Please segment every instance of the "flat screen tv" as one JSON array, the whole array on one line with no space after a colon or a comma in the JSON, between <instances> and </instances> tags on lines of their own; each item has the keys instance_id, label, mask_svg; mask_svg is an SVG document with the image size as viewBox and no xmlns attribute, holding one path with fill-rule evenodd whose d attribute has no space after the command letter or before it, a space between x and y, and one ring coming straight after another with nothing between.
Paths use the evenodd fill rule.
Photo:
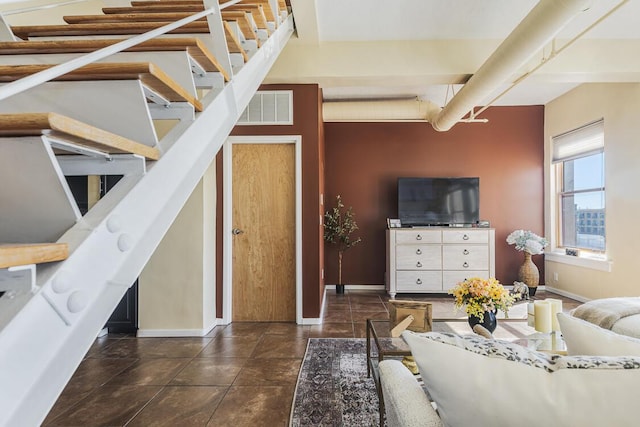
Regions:
<instances>
[{"instance_id":1,"label":"flat screen tv","mask_svg":"<svg viewBox=\"0 0 640 427\"><path fill-rule=\"evenodd\" d=\"M474 224L479 221L479 177L443 178L436 177L430 178L420 178L400 177L398 181L398 215L403 226L462 226Z\"/></svg>"}]
</instances>

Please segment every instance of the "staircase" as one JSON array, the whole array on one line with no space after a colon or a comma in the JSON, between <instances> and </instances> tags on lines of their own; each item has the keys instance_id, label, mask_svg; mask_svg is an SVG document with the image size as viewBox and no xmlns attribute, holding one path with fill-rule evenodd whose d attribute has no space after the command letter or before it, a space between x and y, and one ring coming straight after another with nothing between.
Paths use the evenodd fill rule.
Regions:
<instances>
[{"instance_id":1,"label":"staircase","mask_svg":"<svg viewBox=\"0 0 640 427\"><path fill-rule=\"evenodd\" d=\"M0 426L39 426L129 286L134 282L226 139L238 119L293 32L293 22L281 0L194 1L133 1L129 7L105 8L102 14L65 17L65 25L36 25L11 27L0 20L0 35L6 35L0 43L0 251ZM68 185L65 176L124 175L119 182L82 217Z\"/></svg>"}]
</instances>

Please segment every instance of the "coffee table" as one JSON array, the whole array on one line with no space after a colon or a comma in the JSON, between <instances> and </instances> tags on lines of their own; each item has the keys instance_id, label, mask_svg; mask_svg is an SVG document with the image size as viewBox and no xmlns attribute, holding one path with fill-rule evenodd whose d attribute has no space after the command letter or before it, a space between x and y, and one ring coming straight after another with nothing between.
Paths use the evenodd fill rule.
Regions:
<instances>
[{"instance_id":1,"label":"coffee table","mask_svg":"<svg viewBox=\"0 0 640 427\"><path fill-rule=\"evenodd\" d=\"M536 333L521 339L513 341L514 343L530 349L542 352L554 354L565 355L567 354L567 349L566 342L564 341L560 332L553 332L549 333Z\"/></svg>"},{"instance_id":2,"label":"coffee table","mask_svg":"<svg viewBox=\"0 0 640 427\"><path fill-rule=\"evenodd\" d=\"M384 426L384 417L385 411L378 367L379 362L385 359L394 358L401 359L407 356L411 356L411 350L402 337L395 338L391 337L389 320L367 319L366 325L367 374L367 377L373 377L377 392L379 401L380 426ZM372 353L373 348L371 339L373 336L373 345L375 348L375 354Z\"/></svg>"}]
</instances>

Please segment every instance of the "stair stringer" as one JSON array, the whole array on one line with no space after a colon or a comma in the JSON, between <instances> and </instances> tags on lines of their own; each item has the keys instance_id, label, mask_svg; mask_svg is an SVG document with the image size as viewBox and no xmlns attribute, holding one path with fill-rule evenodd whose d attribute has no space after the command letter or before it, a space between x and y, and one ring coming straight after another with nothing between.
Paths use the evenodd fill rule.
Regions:
<instances>
[{"instance_id":1,"label":"stair stringer","mask_svg":"<svg viewBox=\"0 0 640 427\"><path fill-rule=\"evenodd\" d=\"M115 194L61 237L60 242L70 242L71 254L67 260L38 269L38 291L26 300L24 306L0 331L0 426L33 426L41 424L127 288L138 276L226 139L239 117L287 42L293 31L293 22L290 16L224 89L211 100L205 97L205 109L144 176L124 177L125 182L113 189ZM108 200L114 201L114 207L109 206ZM121 200L117 195L126 191Z\"/></svg>"}]
</instances>

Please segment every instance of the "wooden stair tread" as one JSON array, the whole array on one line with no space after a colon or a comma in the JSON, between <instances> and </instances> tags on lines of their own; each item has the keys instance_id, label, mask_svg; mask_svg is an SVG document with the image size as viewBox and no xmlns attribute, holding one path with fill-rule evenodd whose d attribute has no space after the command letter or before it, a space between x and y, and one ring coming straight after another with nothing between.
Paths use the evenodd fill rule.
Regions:
<instances>
[{"instance_id":1,"label":"wooden stair tread","mask_svg":"<svg viewBox=\"0 0 640 427\"><path fill-rule=\"evenodd\" d=\"M237 22L243 34L246 39L255 39L257 38L253 28L247 16L247 12L241 11L224 11L224 9L221 13L223 21L232 20Z\"/></svg>"},{"instance_id":2,"label":"wooden stair tread","mask_svg":"<svg viewBox=\"0 0 640 427\"><path fill-rule=\"evenodd\" d=\"M164 6L200 6L204 7L202 0L163 0L159 1L155 0L135 0L130 2L132 7L146 7L153 8L161 5ZM263 12L269 22L277 22L268 0L244 0L233 6L238 6L246 4L253 5L257 4L263 6ZM222 5L228 1L221 0L220 3Z\"/></svg>"},{"instance_id":3,"label":"wooden stair tread","mask_svg":"<svg viewBox=\"0 0 640 427\"><path fill-rule=\"evenodd\" d=\"M17 114L0 114L0 136L30 136L43 134L60 137L73 143L112 154L126 153L139 155L151 160L157 160L161 157L158 149L131 140L104 130L86 124L71 118L55 113L19 113Z\"/></svg>"},{"instance_id":4,"label":"wooden stair tread","mask_svg":"<svg viewBox=\"0 0 640 427\"><path fill-rule=\"evenodd\" d=\"M187 12L196 13L204 10L204 6L201 4L179 5L169 4L171 5L166 5L159 2L155 1L153 6L134 6L112 7L105 7L101 9L104 14L120 14L143 13L155 13L178 12Z\"/></svg>"},{"instance_id":5,"label":"wooden stair tread","mask_svg":"<svg viewBox=\"0 0 640 427\"><path fill-rule=\"evenodd\" d=\"M136 63L96 63L90 64L53 79L60 81L99 80L138 80L170 101L175 102L190 102L198 112L203 110L202 104L152 62L138 62ZM16 65L0 66L0 82L10 82L18 79L52 67L52 64L32 64L28 65Z\"/></svg>"},{"instance_id":6,"label":"wooden stair tread","mask_svg":"<svg viewBox=\"0 0 640 427\"><path fill-rule=\"evenodd\" d=\"M256 4L239 4L231 6L224 9L224 11L246 11L251 13L256 24L259 29L268 29L267 20L265 15L263 9L262 5Z\"/></svg>"},{"instance_id":7,"label":"wooden stair tread","mask_svg":"<svg viewBox=\"0 0 640 427\"><path fill-rule=\"evenodd\" d=\"M8 42L0 42L0 55L13 54L31 54L76 53L88 53L122 41L122 39L84 39L64 40L48 40L40 41L36 40ZM221 72L226 82L230 80L229 76L219 63L215 57L199 38L156 38L139 44L133 47L124 50L124 52L163 51L180 51L185 50L208 72Z\"/></svg>"},{"instance_id":8,"label":"wooden stair tread","mask_svg":"<svg viewBox=\"0 0 640 427\"><path fill-rule=\"evenodd\" d=\"M243 55L244 62L248 62L248 56L246 52L242 47L240 42L236 36L234 32L227 21L223 21L223 26L227 40L227 46L230 53L239 53Z\"/></svg>"},{"instance_id":9,"label":"wooden stair tread","mask_svg":"<svg viewBox=\"0 0 640 427\"><path fill-rule=\"evenodd\" d=\"M163 22L176 21L187 17L193 15L193 13L182 11L174 11L174 12L134 13L111 14L93 15L73 15L63 16L64 21L70 24L89 23L118 22L150 22L159 21ZM204 17L194 22L206 21L206 17Z\"/></svg>"},{"instance_id":10,"label":"wooden stair tread","mask_svg":"<svg viewBox=\"0 0 640 427\"><path fill-rule=\"evenodd\" d=\"M68 245L65 243L42 243L38 244L0 244L0 268L5 268L24 265L44 263L65 260L68 256Z\"/></svg>"},{"instance_id":11,"label":"wooden stair tread","mask_svg":"<svg viewBox=\"0 0 640 427\"><path fill-rule=\"evenodd\" d=\"M60 36L120 35L141 34L171 23L172 22L120 22L116 23L65 24L41 25L12 26L11 29L16 36L25 40L30 37L47 36ZM209 31L208 23L205 21L194 21L167 33L171 34L208 33Z\"/></svg>"},{"instance_id":12,"label":"wooden stair tread","mask_svg":"<svg viewBox=\"0 0 640 427\"><path fill-rule=\"evenodd\" d=\"M180 12L192 14L204 10L203 4L190 4L186 5L172 4L164 4L165 2L154 1L152 5L142 6L118 7L106 7L102 9L104 14L140 14ZM226 8L222 11L245 11L251 13L256 24L259 29L268 29L267 20L266 16L263 10L263 6L259 4L237 4Z\"/></svg>"},{"instance_id":13,"label":"wooden stair tread","mask_svg":"<svg viewBox=\"0 0 640 427\"><path fill-rule=\"evenodd\" d=\"M80 15L64 16L63 19L70 24L110 23L127 22L165 22L176 21L191 16L193 13L185 12L158 12L156 13L138 13L116 14L90 15ZM245 13L241 11L223 11L221 14L224 20L233 20L238 22L245 38L254 40L256 36ZM204 17L195 22L206 21L206 17Z\"/></svg>"}]
</instances>

